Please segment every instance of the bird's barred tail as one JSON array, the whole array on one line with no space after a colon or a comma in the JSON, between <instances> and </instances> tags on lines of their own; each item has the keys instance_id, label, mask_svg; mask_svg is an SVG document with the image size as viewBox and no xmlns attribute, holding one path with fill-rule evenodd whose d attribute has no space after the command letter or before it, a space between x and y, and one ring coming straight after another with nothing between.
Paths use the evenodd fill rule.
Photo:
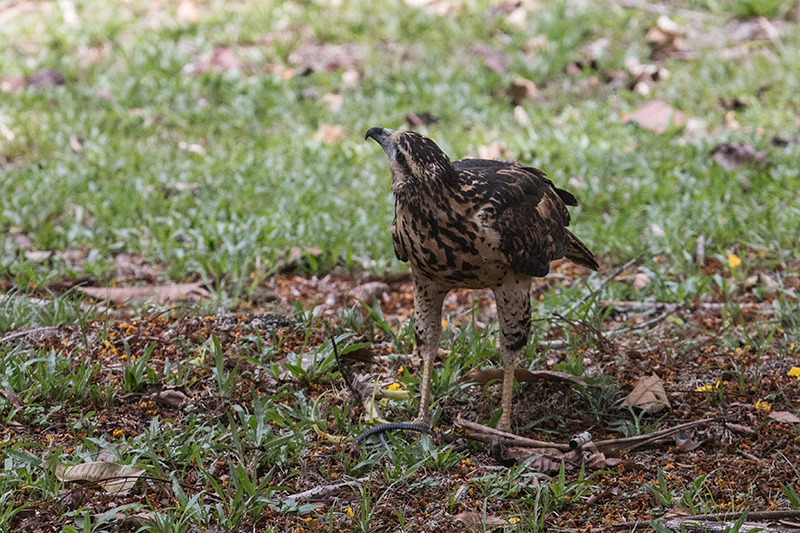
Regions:
<instances>
[{"instance_id":1,"label":"bird's barred tail","mask_svg":"<svg viewBox=\"0 0 800 533\"><path fill-rule=\"evenodd\" d=\"M567 258L577 264L585 266L593 270L598 270L599 266L592 252L573 234L567 230L568 242L567 244L566 257Z\"/></svg>"}]
</instances>

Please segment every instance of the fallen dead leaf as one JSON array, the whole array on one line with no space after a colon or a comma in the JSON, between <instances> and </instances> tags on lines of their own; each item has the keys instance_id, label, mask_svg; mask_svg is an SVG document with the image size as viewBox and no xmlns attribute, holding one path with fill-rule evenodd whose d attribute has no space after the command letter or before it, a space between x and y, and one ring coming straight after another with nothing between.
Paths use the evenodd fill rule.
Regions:
<instances>
[{"instance_id":1,"label":"fallen dead leaf","mask_svg":"<svg viewBox=\"0 0 800 533\"><path fill-rule=\"evenodd\" d=\"M170 387L169 389L163 390L157 393L150 395L150 399L161 405L174 408L179 408L189 400L188 396L179 390Z\"/></svg>"},{"instance_id":2,"label":"fallen dead leaf","mask_svg":"<svg viewBox=\"0 0 800 533\"><path fill-rule=\"evenodd\" d=\"M631 56L625 59L626 70L632 75L632 79L628 84L628 89L635 91L644 96L648 95L657 82L668 78L670 74L667 69L655 64L641 64L636 56Z\"/></svg>"},{"instance_id":3,"label":"fallen dead leaf","mask_svg":"<svg viewBox=\"0 0 800 533\"><path fill-rule=\"evenodd\" d=\"M686 124L686 118L684 114L662 101L658 100L653 100L645 103L640 109L633 113L623 115L622 122L627 123L634 122L643 128L659 133L664 133L670 126L680 126Z\"/></svg>"},{"instance_id":4,"label":"fallen dead leaf","mask_svg":"<svg viewBox=\"0 0 800 533\"><path fill-rule=\"evenodd\" d=\"M6 398L13 407L19 409L23 407L23 405L17 396L12 392L8 391L4 389L0 389L0 395Z\"/></svg>"},{"instance_id":5,"label":"fallen dead leaf","mask_svg":"<svg viewBox=\"0 0 800 533\"><path fill-rule=\"evenodd\" d=\"M491 454L494 460L503 466L509 467L528 462L526 466L533 471L546 474L559 471L561 462L565 460L565 454L557 449L545 448L507 447L496 441L491 444Z\"/></svg>"},{"instance_id":6,"label":"fallen dead leaf","mask_svg":"<svg viewBox=\"0 0 800 533\"><path fill-rule=\"evenodd\" d=\"M481 159L502 159L508 157L508 152L506 144L501 141L491 142L489 145L482 145L477 148L478 157Z\"/></svg>"},{"instance_id":7,"label":"fallen dead leaf","mask_svg":"<svg viewBox=\"0 0 800 533\"><path fill-rule=\"evenodd\" d=\"M66 84L66 79L60 71L55 69L41 69L28 76L27 81L28 86L39 88L64 85Z\"/></svg>"},{"instance_id":8,"label":"fallen dead leaf","mask_svg":"<svg viewBox=\"0 0 800 533\"><path fill-rule=\"evenodd\" d=\"M538 90L534 82L525 78L518 76L508 87L507 92L511 99L513 105L517 106L525 101L535 98L538 94Z\"/></svg>"},{"instance_id":9,"label":"fallen dead leaf","mask_svg":"<svg viewBox=\"0 0 800 533\"><path fill-rule=\"evenodd\" d=\"M113 462L97 461L72 466L56 465L55 472L56 477L65 482L94 482L106 491L116 493L129 492L133 487L139 478L146 470L135 465L123 465Z\"/></svg>"},{"instance_id":10,"label":"fallen dead leaf","mask_svg":"<svg viewBox=\"0 0 800 533\"><path fill-rule=\"evenodd\" d=\"M391 288L387 283L379 281L374 281L359 285L350 290L350 295L364 303L370 305L372 304L373 299L381 300L385 295L391 292Z\"/></svg>"},{"instance_id":11,"label":"fallen dead leaf","mask_svg":"<svg viewBox=\"0 0 800 533\"><path fill-rule=\"evenodd\" d=\"M785 411L773 411L767 416L770 418L779 422L795 424L793 423L800 423L800 418L795 414L791 412Z\"/></svg>"},{"instance_id":12,"label":"fallen dead leaf","mask_svg":"<svg viewBox=\"0 0 800 533\"><path fill-rule=\"evenodd\" d=\"M78 290L91 297L103 301L107 300L114 303L122 303L128 301L153 301L159 303L184 300L197 301L210 298L210 293L203 286L205 282L199 281L197 282L167 285L157 285L108 288L100 287L78 287Z\"/></svg>"},{"instance_id":13,"label":"fallen dead leaf","mask_svg":"<svg viewBox=\"0 0 800 533\"><path fill-rule=\"evenodd\" d=\"M316 142L331 144L342 142L348 137L344 126L336 125L322 124L313 137Z\"/></svg>"},{"instance_id":14,"label":"fallen dead leaf","mask_svg":"<svg viewBox=\"0 0 800 533\"><path fill-rule=\"evenodd\" d=\"M427 126L437 124L439 123L439 119L435 116L430 113L426 112L419 113L410 113L405 116L405 120L411 129L416 129L423 125Z\"/></svg>"},{"instance_id":15,"label":"fallen dead leaf","mask_svg":"<svg viewBox=\"0 0 800 533\"><path fill-rule=\"evenodd\" d=\"M466 7L465 3L460 1L444 0L404 0L405 5L411 8L422 9L436 16L444 16L455 17L462 9Z\"/></svg>"},{"instance_id":16,"label":"fallen dead leaf","mask_svg":"<svg viewBox=\"0 0 800 533\"><path fill-rule=\"evenodd\" d=\"M735 39L741 41L771 41L780 38L780 32L769 20L762 16L754 20L738 21L732 24L729 28L729 34Z\"/></svg>"},{"instance_id":17,"label":"fallen dead leaf","mask_svg":"<svg viewBox=\"0 0 800 533\"><path fill-rule=\"evenodd\" d=\"M529 39L526 43L522 48L523 53L529 55L533 53L543 49L547 47L548 43L548 39L546 35L540 34Z\"/></svg>"},{"instance_id":18,"label":"fallen dead leaf","mask_svg":"<svg viewBox=\"0 0 800 533\"><path fill-rule=\"evenodd\" d=\"M485 43L480 43L473 48L474 53L482 58L485 66L496 73L502 75L508 73L510 59L508 55L493 48L489 45Z\"/></svg>"},{"instance_id":19,"label":"fallen dead leaf","mask_svg":"<svg viewBox=\"0 0 800 533\"><path fill-rule=\"evenodd\" d=\"M474 512L463 512L456 515L452 516L452 520L459 522L469 529L479 531L489 531L511 525L505 520L493 515L485 515L485 522L482 514Z\"/></svg>"},{"instance_id":20,"label":"fallen dead leaf","mask_svg":"<svg viewBox=\"0 0 800 533\"><path fill-rule=\"evenodd\" d=\"M518 124L526 127L530 125L531 121L529 116L525 109L522 106L518 105L514 107L513 114L514 118Z\"/></svg>"},{"instance_id":21,"label":"fallen dead leaf","mask_svg":"<svg viewBox=\"0 0 800 533\"><path fill-rule=\"evenodd\" d=\"M683 57L686 55L681 38L686 31L666 15L662 15L658 18L656 26L649 29L646 38L646 42L652 47L651 59L655 60L659 60L672 57Z\"/></svg>"},{"instance_id":22,"label":"fallen dead leaf","mask_svg":"<svg viewBox=\"0 0 800 533\"><path fill-rule=\"evenodd\" d=\"M766 152L758 151L753 147L742 143L723 143L714 147L710 153L711 157L721 166L727 171L732 171L737 169L746 163L754 162L759 165L767 165Z\"/></svg>"},{"instance_id":23,"label":"fallen dead leaf","mask_svg":"<svg viewBox=\"0 0 800 533\"><path fill-rule=\"evenodd\" d=\"M631 392L622 403L622 407L635 407L653 413L659 412L671 407L665 390L663 382L656 374L647 377L641 378Z\"/></svg>"},{"instance_id":24,"label":"fallen dead leaf","mask_svg":"<svg viewBox=\"0 0 800 533\"><path fill-rule=\"evenodd\" d=\"M322 96L322 100L328 108L329 112L333 113L338 111L342 106L344 102L344 96L340 94L331 93L327 93Z\"/></svg>"},{"instance_id":25,"label":"fallen dead leaf","mask_svg":"<svg viewBox=\"0 0 800 533\"><path fill-rule=\"evenodd\" d=\"M176 19L182 24L188 24L197 23L200 18L200 7L194 0L181 0L176 11Z\"/></svg>"},{"instance_id":26,"label":"fallen dead leaf","mask_svg":"<svg viewBox=\"0 0 800 533\"><path fill-rule=\"evenodd\" d=\"M693 451L701 445L701 442L694 440L692 436L687 432L682 430L674 435L675 443L677 447L685 451Z\"/></svg>"}]
</instances>

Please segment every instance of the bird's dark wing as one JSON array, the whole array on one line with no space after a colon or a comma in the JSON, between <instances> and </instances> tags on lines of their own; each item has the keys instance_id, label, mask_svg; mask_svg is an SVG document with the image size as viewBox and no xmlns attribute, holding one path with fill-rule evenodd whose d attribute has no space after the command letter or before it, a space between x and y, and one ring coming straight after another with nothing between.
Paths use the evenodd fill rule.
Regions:
<instances>
[{"instance_id":1,"label":"bird's dark wing","mask_svg":"<svg viewBox=\"0 0 800 533\"><path fill-rule=\"evenodd\" d=\"M485 190L485 202L483 219L499 240L498 247L510 267L523 274L539 277L547 275L550 262L565 257L569 240L566 227L571 219L565 204L578 205L574 196L555 187L542 171L514 163L497 161L468 159L454 162L453 166L458 170L462 182L471 182L477 187Z\"/></svg>"}]
</instances>

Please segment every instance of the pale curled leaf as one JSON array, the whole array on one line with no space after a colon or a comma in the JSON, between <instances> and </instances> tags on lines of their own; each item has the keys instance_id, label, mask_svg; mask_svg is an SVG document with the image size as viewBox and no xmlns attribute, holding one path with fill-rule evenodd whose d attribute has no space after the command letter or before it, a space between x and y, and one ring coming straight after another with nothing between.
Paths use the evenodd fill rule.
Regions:
<instances>
[{"instance_id":1,"label":"pale curled leaf","mask_svg":"<svg viewBox=\"0 0 800 533\"><path fill-rule=\"evenodd\" d=\"M633 113L623 115L622 120L623 123L636 122L643 128L659 133L663 133L671 126L678 126L686 124L686 118L684 114L662 101L658 100L654 100L646 103L638 110Z\"/></svg>"},{"instance_id":2,"label":"pale curled leaf","mask_svg":"<svg viewBox=\"0 0 800 533\"><path fill-rule=\"evenodd\" d=\"M55 474L60 480L67 482L92 482L96 483L107 492L129 492L133 487L138 479L146 470L135 465L123 465L112 462L97 461L72 466L56 465Z\"/></svg>"},{"instance_id":3,"label":"pale curled leaf","mask_svg":"<svg viewBox=\"0 0 800 533\"><path fill-rule=\"evenodd\" d=\"M800 418L795 414L791 412L785 411L773 411L767 416L770 418L779 422L788 423L800 423Z\"/></svg>"},{"instance_id":4,"label":"pale curled leaf","mask_svg":"<svg viewBox=\"0 0 800 533\"><path fill-rule=\"evenodd\" d=\"M197 301L210 298L210 293L202 286L205 282L195 282L160 286L156 285L107 288L101 287L79 287L78 290L91 297L101 300L108 300L115 303L120 303L128 301L153 301L160 303L182 300Z\"/></svg>"},{"instance_id":5,"label":"pale curled leaf","mask_svg":"<svg viewBox=\"0 0 800 533\"><path fill-rule=\"evenodd\" d=\"M490 515L485 515L485 523L484 521L484 517L481 513L473 512L463 512L456 515L452 516L452 520L459 522L470 530L477 531L489 531L509 525L509 523L505 520L496 516Z\"/></svg>"},{"instance_id":6,"label":"pale curled leaf","mask_svg":"<svg viewBox=\"0 0 800 533\"><path fill-rule=\"evenodd\" d=\"M634 407L652 412L658 412L670 406L663 382L659 377L654 374L640 379L634 388L622 403L622 407Z\"/></svg>"}]
</instances>

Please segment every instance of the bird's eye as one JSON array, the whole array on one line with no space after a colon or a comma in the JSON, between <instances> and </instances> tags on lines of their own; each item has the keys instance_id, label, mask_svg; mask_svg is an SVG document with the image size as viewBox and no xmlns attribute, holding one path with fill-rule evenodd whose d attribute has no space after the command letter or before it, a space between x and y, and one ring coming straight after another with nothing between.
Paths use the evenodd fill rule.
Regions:
<instances>
[{"instance_id":1,"label":"bird's eye","mask_svg":"<svg viewBox=\"0 0 800 533\"><path fill-rule=\"evenodd\" d=\"M405 164L405 157L403 153L398 151L396 155L396 160L400 165Z\"/></svg>"}]
</instances>

